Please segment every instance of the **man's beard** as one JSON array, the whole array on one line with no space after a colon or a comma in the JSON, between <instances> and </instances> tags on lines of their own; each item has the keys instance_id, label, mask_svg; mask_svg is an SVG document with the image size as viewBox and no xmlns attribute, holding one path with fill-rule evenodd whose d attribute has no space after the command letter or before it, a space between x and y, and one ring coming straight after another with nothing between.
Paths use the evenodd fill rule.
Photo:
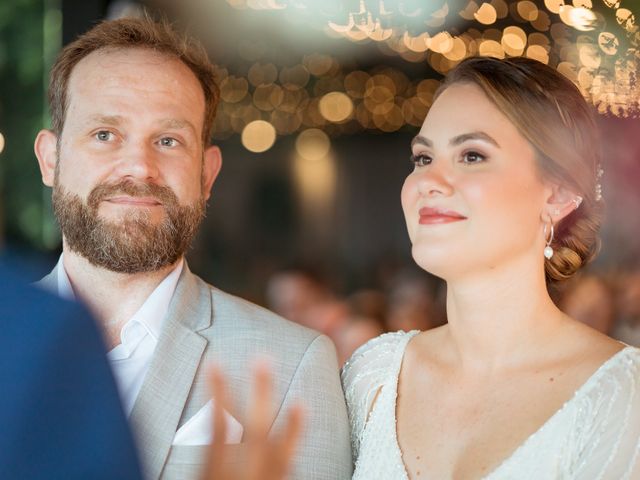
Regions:
<instances>
[{"instance_id":1,"label":"man's beard","mask_svg":"<svg viewBox=\"0 0 640 480\"><path fill-rule=\"evenodd\" d=\"M115 272L130 274L156 271L163 267L173 264L184 254L196 233L205 213L205 202L203 197L193 205L181 206L176 196L169 187L150 184L139 184L126 180L113 184L99 184L89 194L86 203L77 195L69 192L60 184L56 174L52 199L54 212L57 218L68 247L85 258L92 264ZM164 217L158 224L151 221L149 211L145 208L131 207L121 219L109 220L101 217L97 212L102 201L122 194L134 197L152 197L158 200L164 209Z\"/></svg>"}]
</instances>

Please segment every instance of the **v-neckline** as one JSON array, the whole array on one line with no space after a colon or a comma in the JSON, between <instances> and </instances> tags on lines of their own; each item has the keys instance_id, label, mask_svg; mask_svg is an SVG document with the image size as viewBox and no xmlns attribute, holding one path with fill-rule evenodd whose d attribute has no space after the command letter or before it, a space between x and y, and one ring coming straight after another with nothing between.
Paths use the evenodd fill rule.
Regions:
<instances>
[{"instance_id":1,"label":"v-neckline","mask_svg":"<svg viewBox=\"0 0 640 480\"><path fill-rule=\"evenodd\" d=\"M613 364L623 353L635 349L631 345L621 344L625 345L601 364L574 392L553 414L522 442L490 472L478 480L489 480L496 475L517 455L526 448L533 438L539 436L540 433L549 428L548 426L566 410L567 406L575 402L582 394L586 390L597 380L599 376ZM395 379L392 383L393 389L390 393L394 399L391 418L394 435L393 442L397 449L400 463L404 471L407 480L410 480L406 465L403 458L403 453L399 443L397 428L397 405L399 381L406 351L410 342L420 331L416 330L406 333L409 337L405 343L394 365L396 374Z\"/></svg>"}]
</instances>

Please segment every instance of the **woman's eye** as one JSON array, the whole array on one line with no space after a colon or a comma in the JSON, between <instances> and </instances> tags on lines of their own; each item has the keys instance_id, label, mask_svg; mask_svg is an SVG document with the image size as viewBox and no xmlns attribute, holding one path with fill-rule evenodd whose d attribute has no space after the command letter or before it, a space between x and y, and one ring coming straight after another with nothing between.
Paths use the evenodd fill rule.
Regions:
<instances>
[{"instance_id":1,"label":"woman's eye","mask_svg":"<svg viewBox=\"0 0 640 480\"><path fill-rule=\"evenodd\" d=\"M480 153L471 151L472 152L466 152L463 156L463 162L471 164L476 163L480 163L486 160L486 157Z\"/></svg>"},{"instance_id":2,"label":"woman's eye","mask_svg":"<svg viewBox=\"0 0 640 480\"><path fill-rule=\"evenodd\" d=\"M102 142L106 142L112 139L114 134L108 131L98 131L95 135L95 136L98 140Z\"/></svg>"},{"instance_id":3,"label":"woman's eye","mask_svg":"<svg viewBox=\"0 0 640 480\"><path fill-rule=\"evenodd\" d=\"M161 146L166 147L172 147L177 146L178 142L175 138L169 137L163 137L160 141Z\"/></svg>"},{"instance_id":4,"label":"woman's eye","mask_svg":"<svg viewBox=\"0 0 640 480\"><path fill-rule=\"evenodd\" d=\"M424 154L413 154L410 158L411 162L416 166L425 166L431 164L432 160L432 158Z\"/></svg>"}]
</instances>

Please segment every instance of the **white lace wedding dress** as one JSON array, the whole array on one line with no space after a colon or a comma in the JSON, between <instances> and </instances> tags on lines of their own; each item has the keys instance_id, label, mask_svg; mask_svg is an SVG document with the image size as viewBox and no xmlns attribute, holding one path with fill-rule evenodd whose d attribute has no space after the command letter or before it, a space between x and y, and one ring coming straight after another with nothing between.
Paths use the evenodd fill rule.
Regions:
<instances>
[{"instance_id":1,"label":"white lace wedding dress","mask_svg":"<svg viewBox=\"0 0 640 480\"><path fill-rule=\"evenodd\" d=\"M640 348L626 347L602 365L549 420L496 469L483 480L599 480L640 479ZM385 334L372 340L357 350L343 368L342 377L351 423L353 453L355 461L354 480L408 480L396 434L396 419L395 414L398 378L405 349L408 342L418 331ZM371 405L379 390L379 394L371 411Z\"/></svg>"}]
</instances>

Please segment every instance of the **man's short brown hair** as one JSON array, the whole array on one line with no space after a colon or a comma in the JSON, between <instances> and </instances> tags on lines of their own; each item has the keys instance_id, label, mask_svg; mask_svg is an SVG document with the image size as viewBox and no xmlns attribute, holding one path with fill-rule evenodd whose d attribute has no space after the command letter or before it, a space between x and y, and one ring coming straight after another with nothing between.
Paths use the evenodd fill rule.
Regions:
<instances>
[{"instance_id":1,"label":"man's short brown hair","mask_svg":"<svg viewBox=\"0 0 640 480\"><path fill-rule=\"evenodd\" d=\"M167 21L157 22L147 18L124 18L116 20L103 21L65 47L58 56L51 70L48 95L52 121L52 130L59 137L63 130L68 104L68 85L71 72L77 63L94 51L110 48L145 48L174 57L183 62L194 74L201 84L205 100L205 111L202 134L203 145L207 145L211 136L219 94L219 89L214 78L214 69L203 46L195 39L177 32Z\"/></svg>"}]
</instances>

